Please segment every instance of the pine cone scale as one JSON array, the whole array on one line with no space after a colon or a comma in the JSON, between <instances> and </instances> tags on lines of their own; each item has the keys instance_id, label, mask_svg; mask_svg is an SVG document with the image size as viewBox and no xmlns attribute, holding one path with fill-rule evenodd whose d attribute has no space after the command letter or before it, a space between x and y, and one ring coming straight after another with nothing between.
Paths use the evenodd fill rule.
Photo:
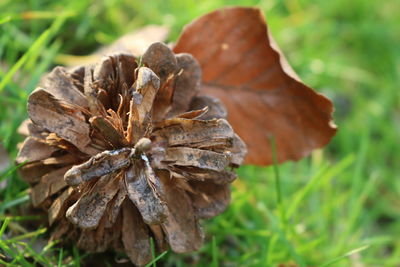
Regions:
<instances>
[{"instance_id":1,"label":"pine cone scale","mask_svg":"<svg viewBox=\"0 0 400 267\"><path fill-rule=\"evenodd\" d=\"M46 76L42 80L39 87L45 88L46 91L52 95L57 99L61 99L65 101L85 108L88 106L88 102L84 94L77 88L73 78L63 67L57 67Z\"/></svg>"},{"instance_id":2,"label":"pine cone scale","mask_svg":"<svg viewBox=\"0 0 400 267\"><path fill-rule=\"evenodd\" d=\"M124 201L122 209L122 216L123 220L122 225L122 239L125 250L127 254L133 263L139 266L141 266L149 262L152 259L149 235L146 224L140 219L140 213L132 203L127 201Z\"/></svg>"},{"instance_id":3,"label":"pine cone scale","mask_svg":"<svg viewBox=\"0 0 400 267\"><path fill-rule=\"evenodd\" d=\"M120 174L115 177L112 175L107 175L100 177L98 181L94 184L93 188L91 188L83 195L79 199L76 203L67 210L66 214L66 218L70 220L74 224L83 229L93 229L97 227L100 221L103 216L106 209L107 205L113 198L117 194L119 187L119 180L122 174Z\"/></svg>"},{"instance_id":4,"label":"pine cone scale","mask_svg":"<svg viewBox=\"0 0 400 267\"><path fill-rule=\"evenodd\" d=\"M128 170L125 175L125 180L128 196L138 209L145 223L149 225L162 223L165 219L167 212L167 207L162 199L163 191L162 186L157 177L156 179L154 172L151 169L146 171L143 162L138 162ZM154 189L149 186L154 179L157 183L153 185Z\"/></svg>"},{"instance_id":5,"label":"pine cone scale","mask_svg":"<svg viewBox=\"0 0 400 267\"><path fill-rule=\"evenodd\" d=\"M166 221L162 225L164 231L165 231L167 240L173 251L180 253L191 252L199 249L203 241L204 236L200 227L193 208L190 198L184 190L174 186L168 182L164 182L165 192L165 198L169 211Z\"/></svg>"},{"instance_id":6,"label":"pine cone scale","mask_svg":"<svg viewBox=\"0 0 400 267\"><path fill-rule=\"evenodd\" d=\"M60 191L68 185L64 180L59 177L63 177L66 171L72 167L70 166L66 166L46 174L42 177L39 183L32 187L31 192L31 198L33 206L36 207L40 206L47 198L55 194Z\"/></svg>"},{"instance_id":7,"label":"pine cone scale","mask_svg":"<svg viewBox=\"0 0 400 267\"><path fill-rule=\"evenodd\" d=\"M85 151L85 147L91 142L89 135L90 128L85 119L80 111L73 110L64 106L52 95L46 91L39 88L34 91L30 96L28 102L28 112L31 120L38 126L56 134L74 145L82 151ZM72 127L73 131L70 131Z\"/></svg>"},{"instance_id":8,"label":"pine cone scale","mask_svg":"<svg viewBox=\"0 0 400 267\"><path fill-rule=\"evenodd\" d=\"M231 194L230 188L228 184L224 184L220 185L214 183L214 181L210 180L201 182L197 181L191 181L190 185L194 189L195 193L191 193L189 194L192 200L193 206L198 217L204 219L208 219L216 216L223 212L229 204L231 198Z\"/></svg>"}]
</instances>

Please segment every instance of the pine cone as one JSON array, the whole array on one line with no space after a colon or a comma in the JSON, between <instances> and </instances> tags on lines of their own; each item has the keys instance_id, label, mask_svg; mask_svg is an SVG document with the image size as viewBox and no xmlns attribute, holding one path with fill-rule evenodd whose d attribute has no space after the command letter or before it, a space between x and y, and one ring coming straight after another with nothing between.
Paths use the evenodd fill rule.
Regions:
<instances>
[{"instance_id":1,"label":"pine cone","mask_svg":"<svg viewBox=\"0 0 400 267\"><path fill-rule=\"evenodd\" d=\"M151 260L150 236L155 239L158 251L163 251L169 245L173 251L180 253L198 250L202 244L203 236L198 219L209 218L222 213L230 201L229 184L237 177L232 170L242 163L247 148L225 119L227 112L219 100L205 96L199 96L201 70L197 61L189 54L175 54L163 43L153 43L138 62L134 56L122 53L105 57L98 64L67 70L58 66L43 79L39 87L30 96L28 102L29 121L25 122L20 129L27 137L19 152L16 163L26 163L20 170L22 176L31 186L32 205L46 209L52 232L51 238L75 241L79 248L97 253L112 248L118 251L125 251L134 264L143 265Z\"/></svg>"}]
</instances>

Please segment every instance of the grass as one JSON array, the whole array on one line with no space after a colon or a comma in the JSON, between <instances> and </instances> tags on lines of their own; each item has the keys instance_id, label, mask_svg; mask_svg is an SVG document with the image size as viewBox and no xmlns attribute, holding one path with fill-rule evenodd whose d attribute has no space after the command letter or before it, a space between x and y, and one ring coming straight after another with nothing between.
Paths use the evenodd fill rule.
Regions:
<instances>
[{"instance_id":1,"label":"grass","mask_svg":"<svg viewBox=\"0 0 400 267\"><path fill-rule=\"evenodd\" d=\"M187 255L177 255L169 252L158 257L150 265L177 266L197 265L202 266L330 266L400 266L400 164L400 89L400 37L398 33L400 1L388 1L302 0L236 0L229 4L257 5L265 12L271 30L290 62L305 82L331 98L336 106L335 119L340 131L326 149L315 151L310 157L299 162L265 168L246 166L239 168L240 178L233 185L232 203L227 211L220 216L204 223L207 234L205 246L198 252ZM48 1L44 0L2 0L0 6L0 139L12 158L17 154L16 145L22 140L15 131L26 116L26 98L38 82L42 74L60 62L60 55L86 55L103 45L107 45L123 34L149 23L170 25L172 29L171 40L176 39L183 25L199 15L224 5L227 1L217 0L154 1L110 0L101 1L73 0ZM35 244L46 238L46 228L42 225L34 231L28 231L25 224L39 221L40 216L22 216L28 205L27 185L19 178L14 168L0 176L0 180L7 180L8 186L0 191L0 263L9 266L83 266L92 256L74 248L62 247L54 243L47 244L43 250L35 252ZM4 262L3 254L12 255L12 263ZM114 262L111 257L104 265L112 266ZM3 238L12 233L12 239Z\"/></svg>"}]
</instances>

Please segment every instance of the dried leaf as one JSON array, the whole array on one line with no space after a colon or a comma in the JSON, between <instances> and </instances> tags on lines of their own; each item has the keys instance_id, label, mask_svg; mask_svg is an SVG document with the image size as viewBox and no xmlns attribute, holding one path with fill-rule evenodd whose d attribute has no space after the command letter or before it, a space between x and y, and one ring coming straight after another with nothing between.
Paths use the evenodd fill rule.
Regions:
<instances>
[{"instance_id":1,"label":"dried leaf","mask_svg":"<svg viewBox=\"0 0 400 267\"><path fill-rule=\"evenodd\" d=\"M203 74L203 93L220 98L228 110L228 120L238 134L245 142L249 150L246 160L247 164L267 165L272 164L272 154L270 138L274 137L276 141L278 158L279 162L290 160L297 160L307 155L314 149L326 145L337 130L332 121L333 104L326 98L300 82L290 69L287 63L269 35L265 20L259 9L255 8L234 7L224 8L208 14L196 20L185 28L174 49L176 53L190 53L199 61Z\"/></svg>"},{"instance_id":2,"label":"dried leaf","mask_svg":"<svg viewBox=\"0 0 400 267\"><path fill-rule=\"evenodd\" d=\"M150 244L150 238L147 227L141 219L139 211L136 208L130 201L126 200L123 204L122 211L123 220L122 229L122 238L123 244L127 254L132 262L137 265L141 266L149 262L152 258Z\"/></svg>"},{"instance_id":3,"label":"dried leaf","mask_svg":"<svg viewBox=\"0 0 400 267\"><path fill-rule=\"evenodd\" d=\"M54 98L55 97L42 89L36 89L30 96L28 102L28 110L31 120L36 124L54 133L70 142L80 149L83 152L85 152L85 147L90 143L89 132L89 127L80 111L74 110L61 105L59 101Z\"/></svg>"}]
</instances>

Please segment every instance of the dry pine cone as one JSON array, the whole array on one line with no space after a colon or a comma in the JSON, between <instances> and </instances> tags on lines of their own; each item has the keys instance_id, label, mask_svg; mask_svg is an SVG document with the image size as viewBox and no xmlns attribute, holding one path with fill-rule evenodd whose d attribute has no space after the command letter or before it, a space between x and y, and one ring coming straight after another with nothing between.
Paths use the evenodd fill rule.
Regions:
<instances>
[{"instance_id":1,"label":"dry pine cone","mask_svg":"<svg viewBox=\"0 0 400 267\"><path fill-rule=\"evenodd\" d=\"M199 249L204 238L198 220L213 217L224 211L230 199L229 185L236 177L232 169L241 165L247 148L225 119L227 112L219 100L205 96L198 96L201 79L201 70L197 61L189 54L175 54L163 43L154 43L146 50L138 65L138 59L131 55L122 53L105 57L98 64L67 70L58 66L43 79L39 87L30 96L28 102L29 121L23 123L22 130L28 136L22 146L17 159L18 163L27 162L21 169L21 175L31 186L31 198L34 206L47 210L53 239L64 239L77 242L78 247L89 251L100 252L112 248L118 251L125 251L133 263L140 265L148 263L151 259L150 237L154 238L158 251L166 250L169 245L173 251L180 253Z\"/></svg>"}]
</instances>

